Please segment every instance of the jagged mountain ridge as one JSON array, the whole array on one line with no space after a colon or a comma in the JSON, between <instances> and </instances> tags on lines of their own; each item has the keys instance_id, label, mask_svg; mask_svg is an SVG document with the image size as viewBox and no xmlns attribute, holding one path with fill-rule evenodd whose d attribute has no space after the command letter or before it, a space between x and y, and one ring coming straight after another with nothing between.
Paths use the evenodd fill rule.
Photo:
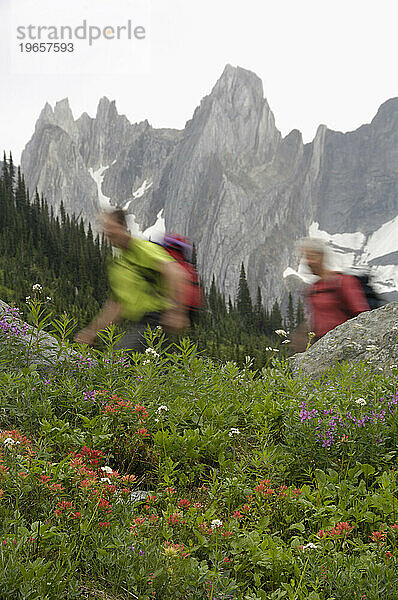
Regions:
<instances>
[{"instance_id":1,"label":"jagged mountain ridge","mask_svg":"<svg viewBox=\"0 0 398 600\"><path fill-rule=\"evenodd\" d=\"M167 229L177 230L195 240L198 250L198 262L206 283L215 275L217 282L227 295L235 295L241 261L245 264L250 288L254 294L258 284L268 302L286 296L286 287L282 275L288 266L296 266L295 241L312 229L331 240L338 250L349 250L352 261L375 260L374 252L366 252L366 244L378 229L398 216L398 99L391 99L381 106L373 121L353 132L342 134L320 126L312 143L304 144L300 132L295 129L283 139L275 124L274 117L264 96L261 80L252 72L228 65L209 95L204 98L182 131L153 129L148 122L133 124L117 113L115 103L103 98L99 104L96 117L92 118L85 113L75 122L66 99L56 104L54 111L47 104L41 113L33 136L23 152L21 164L29 189L37 187L56 208L62 199L68 212L83 213L87 220L93 221L99 205L98 193L115 205L124 205L143 231L163 214ZM363 236L361 247L342 246L332 236L358 232ZM390 289L398 289L397 261L383 266L385 274L389 268ZM389 247L385 254L391 255L395 249Z\"/></svg>"}]
</instances>

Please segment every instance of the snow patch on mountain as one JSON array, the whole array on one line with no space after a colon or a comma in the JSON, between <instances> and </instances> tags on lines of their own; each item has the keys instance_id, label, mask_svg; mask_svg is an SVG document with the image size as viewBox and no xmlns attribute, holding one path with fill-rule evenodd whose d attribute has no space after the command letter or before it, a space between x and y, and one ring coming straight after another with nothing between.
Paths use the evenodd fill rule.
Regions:
<instances>
[{"instance_id":1,"label":"snow patch on mountain","mask_svg":"<svg viewBox=\"0 0 398 600\"><path fill-rule=\"evenodd\" d=\"M127 213L126 216L127 227L130 233L133 237L141 238L145 238L139 224L137 223L135 219L135 215L131 213Z\"/></svg>"},{"instance_id":2,"label":"snow patch on mountain","mask_svg":"<svg viewBox=\"0 0 398 600\"><path fill-rule=\"evenodd\" d=\"M330 245L340 248L355 250L360 250L363 246L365 242L365 235L361 232L338 234L330 234L327 232L319 229L319 223L315 221L309 226L309 237L315 237L323 240Z\"/></svg>"},{"instance_id":3,"label":"snow patch on mountain","mask_svg":"<svg viewBox=\"0 0 398 600\"><path fill-rule=\"evenodd\" d=\"M153 183L152 181L148 181L145 179L143 183L141 185L135 192L133 190L132 195L134 199L136 199L141 198L145 193L151 187Z\"/></svg>"},{"instance_id":4,"label":"snow patch on mountain","mask_svg":"<svg viewBox=\"0 0 398 600\"><path fill-rule=\"evenodd\" d=\"M153 225L142 231L140 225L136 221L135 215L131 213L126 214L127 226L130 232L133 237L137 237L143 239L151 240L155 242L159 241L164 235L165 231L165 226L164 211L162 208L157 215L156 221Z\"/></svg>"},{"instance_id":5,"label":"snow patch on mountain","mask_svg":"<svg viewBox=\"0 0 398 600\"><path fill-rule=\"evenodd\" d=\"M91 166L88 170L90 175L96 183L98 192L98 199L101 209L109 211L112 210L113 207L110 201L110 198L104 195L102 191L102 185L105 171L109 168L109 164L108 166L101 166L95 172Z\"/></svg>"},{"instance_id":6,"label":"snow patch on mountain","mask_svg":"<svg viewBox=\"0 0 398 600\"><path fill-rule=\"evenodd\" d=\"M165 232L165 224L164 211L162 208L157 215L157 219L155 223L144 231L144 238L151 239L156 242L159 238L159 236L163 236Z\"/></svg>"},{"instance_id":7,"label":"snow patch on mountain","mask_svg":"<svg viewBox=\"0 0 398 600\"><path fill-rule=\"evenodd\" d=\"M398 251L398 216L383 225L370 236L364 249L363 258L368 262L374 259Z\"/></svg>"}]
</instances>

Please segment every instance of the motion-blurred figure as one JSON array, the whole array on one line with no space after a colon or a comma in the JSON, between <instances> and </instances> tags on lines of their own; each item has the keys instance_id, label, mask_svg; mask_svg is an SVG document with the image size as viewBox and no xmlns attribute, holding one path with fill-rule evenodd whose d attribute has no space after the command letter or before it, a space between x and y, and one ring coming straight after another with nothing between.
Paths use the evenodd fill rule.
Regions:
<instances>
[{"instance_id":1,"label":"motion-blurred figure","mask_svg":"<svg viewBox=\"0 0 398 600\"><path fill-rule=\"evenodd\" d=\"M327 263L327 248L322 240L314 238L307 238L302 240L299 246L301 253L313 275L318 278L315 283L311 284L307 291L307 306L310 320L309 329L315 333L314 342L339 325L365 311L370 309L364 292L358 279L354 276L344 274L331 270Z\"/></svg>"},{"instance_id":2,"label":"motion-blurred figure","mask_svg":"<svg viewBox=\"0 0 398 600\"><path fill-rule=\"evenodd\" d=\"M109 279L112 297L106 301L101 311L88 326L77 334L75 340L90 345L94 342L97 332L104 329L111 323L123 318L132 322L132 326L119 343L118 347L140 352L144 351L146 346L143 334L149 326L153 327L161 325L169 332L178 333L184 330L189 324L187 313L183 300L186 293L187 278L183 269L164 249L151 242L131 237L127 229L126 218L123 210L118 209L103 217L104 232L112 245L120 250L118 255L114 257L109 266Z\"/></svg>"},{"instance_id":3,"label":"motion-blurred figure","mask_svg":"<svg viewBox=\"0 0 398 600\"><path fill-rule=\"evenodd\" d=\"M187 237L173 233L166 233L163 238L162 245L166 250L178 263L184 269L187 279L187 283L185 290L184 304L188 314L191 325L196 322L200 310L203 306L204 302L204 297L198 274L196 269L192 263L193 246Z\"/></svg>"}]
</instances>

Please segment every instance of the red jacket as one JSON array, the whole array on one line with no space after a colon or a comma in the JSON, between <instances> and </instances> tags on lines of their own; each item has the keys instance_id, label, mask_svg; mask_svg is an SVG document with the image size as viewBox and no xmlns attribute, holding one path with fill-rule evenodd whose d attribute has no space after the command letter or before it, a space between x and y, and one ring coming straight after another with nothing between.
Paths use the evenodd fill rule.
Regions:
<instances>
[{"instance_id":1,"label":"red jacket","mask_svg":"<svg viewBox=\"0 0 398 600\"><path fill-rule=\"evenodd\" d=\"M311 329L315 334L318 339L334 328L364 311L369 310L369 306L361 286L357 279L353 276L336 273L333 277L318 281L310 287L307 293L307 301L310 312L311 320Z\"/></svg>"}]
</instances>

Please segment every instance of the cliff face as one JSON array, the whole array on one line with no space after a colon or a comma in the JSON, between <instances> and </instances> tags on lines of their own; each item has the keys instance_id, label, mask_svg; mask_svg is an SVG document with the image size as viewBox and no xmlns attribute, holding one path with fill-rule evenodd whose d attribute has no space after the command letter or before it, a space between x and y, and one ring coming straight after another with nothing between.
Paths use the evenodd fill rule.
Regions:
<instances>
[{"instance_id":1,"label":"cliff face","mask_svg":"<svg viewBox=\"0 0 398 600\"><path fill-rule=\"evenodd\" d=\"M75 122L67 99L58 102L53 110L47 103L36 124L34 134L22 153L21 167L30 190L37 188L58 211L61 200L69 213L81 214L86 222L94 222L102 204L120 205L124 206L133 200L133 193L144 181L155 182L166 159L178 139L179 132L171 130L154 130L147 122L131 125L125 116L118 114L114 103L103 97L99 103L95 119L85 113Z\"/></svg>"},{"instance_id":2,"label":"cliff face","mask_svg":"<svg viewBox=\"0 0 398 600\"><path fill-rule=\"evenodd\" d=\"M234 297L242 261L245 266L252 293L260 285L264 298L270 302L287 294L283 272L290 266L297 266L295 241L310 231L330 241L338 252L349 252L351 263L377 262L378 276L388 280L386 291L398 290L398 260L392 243L385 244L386 230L391 238L398 212L398 99L392 99L382 105L372 122L353 132L342 134L320 126L313 142L304 145L299 131L295 130L283 139L276 127L273 115L263 95L262 83L255 74L243 69L227 66L210 94L203 99L183 131L154 129L146 122L131 125L126 118L118 114L114 103L104 98L100 101L95 119L84 114L75 122L66 99L56 104L54 112L48 104L42 111L33 136L22 154L22 168L29 188L33 191L36 186L57 209L61 200L69 212L81 213L87 221L94 221L100 204L123 205L142 231L155 223L161 214L167 228L189 236L198 247L198 263L207 284L213 275L226 294Z\"/></svg>"}]
</instances>

